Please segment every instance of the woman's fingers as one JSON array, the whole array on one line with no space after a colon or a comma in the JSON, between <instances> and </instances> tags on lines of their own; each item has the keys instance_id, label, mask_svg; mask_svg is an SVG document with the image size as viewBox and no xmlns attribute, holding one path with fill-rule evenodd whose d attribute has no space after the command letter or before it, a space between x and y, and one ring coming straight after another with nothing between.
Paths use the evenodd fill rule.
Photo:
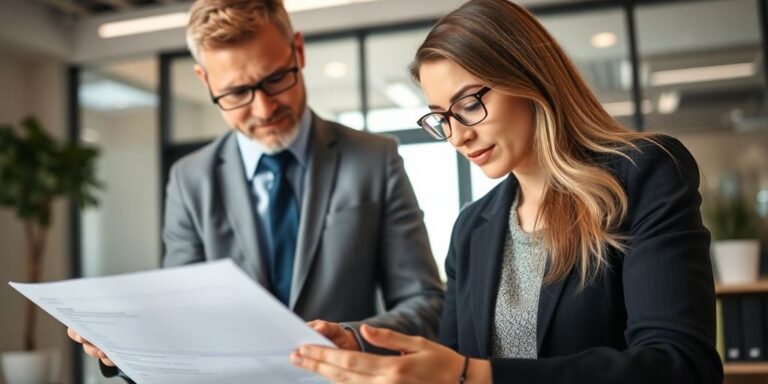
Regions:
<instances>
[{"instance_id":1,"label":"woman's fingers","mask_svg":"<svg viewBox=\"0 0 768 384\"><path fill-rule=\"evenodd\" d=\"M343 368L339 366L332 364L327 361L316 359L310 356L315 353L310 351L309 355L305 355L298 352L293 352L290 357L291 363L298 367L317 373L337 383L374 383L376 378L375 376L368 373L355 371ZM333 350L349 354L358 352L345 351L341 350ZM322 354L319 356L329 357L329 354ZM305 346L300 349L305 351Z\"/></svg>"},{"instance_id":2,"label":"woman's fingers","mask_svg":"<svg viewBox=\"0 0 768 384\"><path fill-rule=\"evenodd\" d=\"M361 334L368 342L378 347L395 351L399 351L407 353L414 353L428 348L431 342L422 337L418 337L410 336L384 328L377 328L366 325L361 325Z\"/></svg>"},{"instance_id":3,"label":"woman's fingers","mask_svg":"<svg viewBox=\"0 0 768 384\"><path fill-rule=\"evenodd\" d=\"M390 360L380 356L353 351L344 350L311 345L302 346L298 351L298 357L305 358L326 363L343 369L370 375L375 375L385 370Z\"/></svg>"}]
</instances>

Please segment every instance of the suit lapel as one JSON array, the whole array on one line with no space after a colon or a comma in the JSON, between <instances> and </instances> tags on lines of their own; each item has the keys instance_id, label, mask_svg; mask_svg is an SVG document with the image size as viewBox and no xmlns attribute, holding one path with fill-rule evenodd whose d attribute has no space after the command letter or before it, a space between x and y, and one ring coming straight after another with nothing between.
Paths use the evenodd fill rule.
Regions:
<instances>
[{"instance_id":1,"label":"suit lapel","mask_svg":"<svg viewBox=\"0 0 768 384\"><path fill-rule=\"evenodd\" d=\"M552 319L567 282L573 274L572 272L563 279L548 285L542 285L539 298L537 318L537 355L540 355L543 341ZM545 276L549 269L550 263L548 258L545 272Z\"/></svg>"},{"instance_id":2,"label":"suit lapel","mask_svg":"<svg viewBox=\"0 0 768 384\"><path fill-rule=\"evenodd\" d=\"M509 211L518 189L517 182L511 175L504 183L493 201L489 203L482 215L488 220L476 228L472 233L470 255L473 266L470 270L470 286L472 290L472 315L474 319L475 331L480 353L486 356L490 355L489 339L496 306L495 302L499 288L499 284L503 253L503 246L508 228ZM540 292L537 317L537 354L541 351L542 344L568 280L574 275L572 273L564 279L548 285L542 285ZM548 272L549 260L546 267Z\"/></svg>"},{"instance_id":3,"label":"suit lapel","mask_svg":"<svg viewBox=\"0 0 768 384\"><path fill-rule=\"evenodd\" d=\"M338 152L335 146L336 136L332 128L328 123L313 115L313 119L308 167L306 171L296 251L289 307L294 309L305 283L314 258L317 253L317 246L323 230L332 188L335 182L338 158Z\"/></svg>"},{"instance_id":4,"label":"suit lapel","mask_svg":"<svg viewBox=\"0 0 768 384\"><path fill-rule=\"evenodd\" d=\"M508 226L509 210L517 189L517 183L513 176L509 176L497 191L493 201L489 202L482 215L487 221L477 227L472 233L470 243L470 281L472 304L472 314L474 321L475 331L480 353L484 356L490 356L489 340L491 328L495 310L495 305L499 284L503 247Z\"/></svg>"},{"instance_id":5,"label":"suit lapel","mask_svg":"<svg viewBox=\"0 0 768 384\"><path fill-rule=\"evenodd\" d=\"M263 286L270 290L269 280L258 242L253 206L250 195L250 187L247 183L237 143L235 134L230 133L225 142L219 156L220 161L216 170L217 184L221 187L222 202L228 219L238 243L242 249L240 262L245 268L245 272L252 276Z\"/></svg>"}]
</instances>

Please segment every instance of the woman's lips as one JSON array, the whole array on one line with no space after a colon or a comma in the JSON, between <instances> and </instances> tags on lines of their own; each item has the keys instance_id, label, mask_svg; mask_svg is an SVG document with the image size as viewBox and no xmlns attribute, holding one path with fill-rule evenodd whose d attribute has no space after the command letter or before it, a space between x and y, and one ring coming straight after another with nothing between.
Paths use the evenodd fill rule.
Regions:
<instances>
[{"instance_id":1,"label":"woman's lips","mask_svg":"<svg viewBox=\"0 0 768 384\"><path fill-rule=\"evenodd\" d=\"M490 146L490 147L483 149L467 154L468 159L475 164L479 166L485 163L489 160L492 151L495 146Z\"/></svg>"}]
</instances>

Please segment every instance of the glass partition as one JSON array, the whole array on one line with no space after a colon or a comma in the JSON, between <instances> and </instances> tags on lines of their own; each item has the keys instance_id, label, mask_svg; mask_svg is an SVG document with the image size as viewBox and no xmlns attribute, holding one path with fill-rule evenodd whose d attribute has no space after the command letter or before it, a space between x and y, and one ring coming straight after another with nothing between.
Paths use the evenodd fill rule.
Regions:
<instances>
[{"instance_id":1,"label":"glass partition","mask_svg":"<svg viewBox=\"0 0 768 384\"><path fill-rule=\"evenodd\" d=\"M139 58L85 66L82 70L78 87L81 126L79 139L100 148L101 152L97 165L98 177L106 186L99 194L99 206L81 211L80 241L82 246L80 274L85 277L108 275L158 268L161 256L161 222L159 140L157 112L158 105L157 90L157 60L153 58ZM84 379L87 384L112 382L102 377L96 360L84 355L83 362Z\"/></svg>"},{"instance_id":2,"label":"glass partition","mask_svg":"<svg viewBox=\"0 0 768 384\"><path fill-rule=\"evenodd\" d=\"M457 160L455 150L447 143L439 142L421 144L403 145L398 149L403 158L405 169L412 184L420 206L424 214L424 218L433 252L441 277L445 280L444 262L449 246L451 232L459 211Z\"/></svg>"},{"instance_id":3,"label":"glass partition","mask_svg":"<svg viewBox=\"0 0 768 384\"><path fill-rule=\"evenodd\" d=\"M622 8L544 16L539 19L547 29L566 51L578 68L580 72L607 111L622 124L635 129L633 117L636 105L632 99L632 64L629 58L629 47L625 14Z\"/></svg>"},{"instance_id":4,"label":"glass partition","mask_svg":"<svg viewBox=\"0 0 768 384\"><path fill-rule=\"evenodd\" d=\"M364 123L361 108L359 50L358 39L346 37L340 39L313 41L308 41L306 45L306 64L304 72L308 95L308 104L319 116L331 121L335 121L355 129L363 129Z\"/></svg>"},{"instance_id":5,"label":"glass partition","mask_svg":"<svg viewBox=\"0 0 768 384\"><path fill-rule=\"evenodd\" d=\"M368 102L369 108L367 117L368 129L374 132L382 132L418 128L416 120L427 112L426 101L420 89L412 80L408 71L408 67L413 60L416 51L427 35L429 29L415 29L411 30L376 34L370 35L366 40L366 61L368 70L367 85Z\"/></svg>"}]
</instances>

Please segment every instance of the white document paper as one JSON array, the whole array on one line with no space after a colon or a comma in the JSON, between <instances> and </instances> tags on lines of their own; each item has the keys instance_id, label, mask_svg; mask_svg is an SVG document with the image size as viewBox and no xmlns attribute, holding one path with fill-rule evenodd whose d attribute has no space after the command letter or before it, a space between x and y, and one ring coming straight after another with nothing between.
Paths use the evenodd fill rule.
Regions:
<instances>
[{"instance_id":1,"label":"white document paper","mask_svg":"<svg viewBox=\"0 0 768 384\"><path fill-rule=\"evenodd\" d=\"M250 278L229 259L175 268L106 277L88 278L41 284L9 284L61 322L72 328L103 351L126 374L138 384L253 383L327 383L321 377L292 366L289 362L289 353L306 343L334 346L331 342L310 328L297 316Z\"/></svg>"}]
</instances>

